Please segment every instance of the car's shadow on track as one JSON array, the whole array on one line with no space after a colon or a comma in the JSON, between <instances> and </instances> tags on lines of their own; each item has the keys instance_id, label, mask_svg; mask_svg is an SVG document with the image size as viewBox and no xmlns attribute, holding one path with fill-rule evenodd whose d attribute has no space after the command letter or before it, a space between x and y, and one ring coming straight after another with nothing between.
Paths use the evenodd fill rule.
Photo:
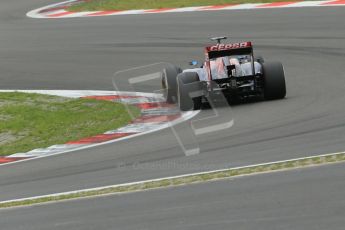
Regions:
<instances>
[{"instance_id":1,"label":"car's shadow on track","mask_svg":"<svg viewBox=\"0 0 345 230\"><path fill-rule=\"evenodd\" d=\"M215 107L228 107L226 106L233 107L237 107L241 106L254 104L258 103L262 103L268 101L261 97L250 97L246 98L232 98L227 99L226 103L223 102L219 103L215 103L213 104L217 106ZM201 110L208 110L213 108L209 102L204 102L203 101Z\"/></svg>"}]
</instances>

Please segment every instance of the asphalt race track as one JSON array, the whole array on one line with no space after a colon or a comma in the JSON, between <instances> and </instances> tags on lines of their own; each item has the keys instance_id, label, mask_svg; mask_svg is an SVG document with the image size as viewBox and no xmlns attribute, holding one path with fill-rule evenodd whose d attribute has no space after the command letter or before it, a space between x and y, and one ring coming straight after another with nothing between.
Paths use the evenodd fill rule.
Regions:
<instances>
[{"instance_id":1,"label":"asphalt race track","mask_svg":"<svg viewBox=\"0 0 345 230\"><path fill-rule=\"evenodd\" d=\"M253 40L257 53L262 54L267 60L280 60L285 66L288 96L285 100L244 104L231 107L235 124L231 129L198 139L202 152L198 155L186 157L169 129L130 140L66 154L10 165L0 166L0 201L5 200L53 193L180 174L205 170L287 159L325 153L344 151L345 129L344 87L345 83L345 25L342 19L345 15L345 7L270 9L231 11L138 15L50 20L30 19L25 16L25 12L54 2L39 0L22 1L4 0L0 3L0 89L76 89L113 90L112 79L114 71L165 61L186 67L189 60L202 58L202 46L208 43L208 38L215 35L229 35L234 41ZM244 183L251 191L257 186L252 183ZM149 91L153 85L147 85L144 90ZM333 176L326 180L332 184ZM336 172L340 171L342 165L338 165ZM279 174L270 176L278 179Z\"/></svg>"},{"instance_id":2,"label":"asphalt race track","mask_svg":"<svg viewBox=\"0 0 345 230\"><path fill-rule=\"evenodd\" d=\"M268 230L285 229L310 229L321 230L325 229L342 230L345 223L344 217L345 213L343 194L345 187L344 175L345 177L344 163L313 168L269 174L265 174L203 184L115 196L111 196L30 207L18 209L0 210L0 223L3 229L13 230L64 229L76 230L107 229L168 229L194 230L223 229L264 229Z\"/></svg>"}]
</instances>

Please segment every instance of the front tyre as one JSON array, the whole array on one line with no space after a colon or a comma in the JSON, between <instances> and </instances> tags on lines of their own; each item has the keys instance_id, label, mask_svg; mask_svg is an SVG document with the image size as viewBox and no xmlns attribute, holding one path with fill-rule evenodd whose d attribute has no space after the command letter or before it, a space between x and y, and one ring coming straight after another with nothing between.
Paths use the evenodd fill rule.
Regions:
<instances>
[{"instance_id":1,"label":"front tyre","mask_svg":"<svg viewBox=\"0 0 345 230\"><path fill-rule=\"evenodd\" d=\"M286 91L285 76L283 66L280 62L271 62L269 63L263 63L262 66L263 70L264 90L264 97L266 100L283 99L286 95Z\"/></svg>"},{"instance_id":2,"label":"front tyre","mask_svg":"<svg viewBox=\"0 0 345 230\"><path fill-rule=\"evenodd\" d=\"M182 72L183 71L179 68L171 64L170 64L163 70L162 79L162 87L164 90L164 96L165 98L167 103L176 103L177 101L177 80L176 78L178 74Z\"/></svg>"}]
</instances>

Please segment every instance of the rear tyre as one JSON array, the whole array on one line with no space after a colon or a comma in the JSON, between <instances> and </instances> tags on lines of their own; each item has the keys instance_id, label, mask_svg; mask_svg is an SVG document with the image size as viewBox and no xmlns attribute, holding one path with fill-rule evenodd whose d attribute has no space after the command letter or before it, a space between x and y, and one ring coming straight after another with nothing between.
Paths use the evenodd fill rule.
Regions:
<instances>
[{"instance_id":1,"label":"rear tyre","mask_svg":"<svg viewBox=\"0 0 345 230\"><path fill-rule=\"evenodd\" d=\"M272 62L270 63L263 63L262 66L263 70L264 86L264 97L266 100L283 99L286 95L286 88L284 71L283 66L280 62Z\"/></svg>"},{"instance_id":2,"label":"rear tyre","mask_svg":"<svg viewBox=\"0 0 345 230\"><path fill-rule=\"evenodd\" d=\"M201 109L202 105L202 96L191 97L190 93L199 92L199 94L202 90L202 87L201 87L199 78L197 73L190 72L186 72L178 75L177 77L178 93L177 91L178 104L181 111L196 110L197 110Z\"/></svg>"},{"instance_id":3,"label":"rear tyre","mask_svg":"<svg viewBox=\"0 0 345 230\"><path fill-rule=\"evenodd\" d=\"M162 80L162 87L165 91L164 92L164 97L166 98L166 102L169 103L176 103L177 101L177 80L176 78L178 74L182 72L183 71L179 68L173 65L169 64L163 71Z\"/></svg>"}]
</instances>

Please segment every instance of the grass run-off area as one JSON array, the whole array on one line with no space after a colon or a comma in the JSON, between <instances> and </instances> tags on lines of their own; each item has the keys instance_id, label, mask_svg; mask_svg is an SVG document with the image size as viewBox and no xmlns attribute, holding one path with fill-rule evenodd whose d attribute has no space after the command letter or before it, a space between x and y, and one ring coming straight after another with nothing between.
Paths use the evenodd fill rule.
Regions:
<instances>
[{"instance_id":1,"label":"grass run-off area","mask_svg":"<svg viewBox=\"0 0 345 230\"><path fill-rule=\"evenodd\" d=\"M143 9L151 9L172 8L176 8L196 6L221 5L230 4L253 3L260 3L277 2L292 1L290 0L87 0L87 1L76 4L68 8L69 11L74 11L78 12L83 11L92 11L115 10L120 10Z\"/></svg>"},{"instance_id":2,"label":"grass run-off area","mask_svg":"<svg viewBox=\"0 0 345 230\"><path fill-rule=\"evenodd\" d=\"M125 105L118 103L89 99L74 99L54 96L13 92L7 93L0 93L0 156L8 155L20 152L26 152L38 148L42 148L57 144L63 144L69 141L77 140L81 138L93 136L125 125L132 120ZM139 116L140 112L138 108L134 107L129 107L134 117Z\"/></svg>"}]
</instances>

